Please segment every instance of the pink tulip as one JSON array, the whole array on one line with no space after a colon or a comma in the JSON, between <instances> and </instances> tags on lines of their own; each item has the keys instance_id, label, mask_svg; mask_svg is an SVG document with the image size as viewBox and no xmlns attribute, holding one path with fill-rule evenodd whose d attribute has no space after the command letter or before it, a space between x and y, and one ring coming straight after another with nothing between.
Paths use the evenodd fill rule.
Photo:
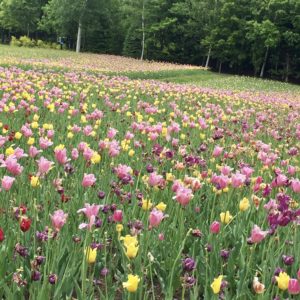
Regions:
<instances>
[{"instance_id":1,"label":"pink tulip","mask_svg":"<svg viewBox=\"0 0 300 300\"><path fill-rule=\"evenodd\" d=\"M293 176L296 172L296 168L293 166L289 165L288 167L288 171L289 175Z\"/></svg>"},{"instance_id":2,"label":"pink tulip","mask_svg":"<svg viewBox=\"0 0 300 300\"><path fill-rule=\"evenodd\" d=\"M151 227L158 227L162 220L163 220L164 216L163 212L159 211L161 210L153 209L150 214L149 217L149 223Z\"/></svg>"},{"instance_id":3,"label":"pink tulip","mask_svg":"<svg viewBox=\"0 0 300 300\"><path fill-rule=\"evenodd\" d=\"M123 165L119 164L114 170L114 171L116 174L118 178L122 180L124 177L128 177L131 173L132 171L131 167L127 166L128 165Z\"/></svg>"},{"instance_id":4,"label":"pink tulip","mask_svg":"<svg viewBox=\"0 0 300 300\"><path fill-rule=\"evenodd\" d=\"M73 133L79 133L81 131L81 127L80 127L76 124L75 124L72 129Z\"/></svg>"},{"instance_id":5,"label":"pink tulip","mask_svg":"<svg viewBox=\"0 0 300 300\"><path fill-rule=\"evenodd\" d=\"M220 227L221 227L219 222L218 221L214 221L210 226L210 232L214 234L218 234L220 231Z\"/></svg>"},{"instance_id":6,"label":"pink tulip","mask_svg":"<svg viewBox=\"0 0 300 300\"><path fill-rule=\"evenodd\" d=\"M164 181L163 176L159 175L155 172L153 172L149 175L148 184L151 186L159 186L164 183Z\"/></svg>"},{"instance_id":7,"label":"pink tulip","mask_svg":"<svg viewBox=\"0 0 300 300\"><path fill-rule=\"evenodd\" d=\"M191 189L190 189L182 186L177 189L175 198L180 204L184 206L188 205L188 204L193 197L193 194Z\"/></svg>"},{"instance_id":8,"label":"pink tulip","mask_svg":"<svg viewBox=\"0 0 300 300\"><path fill-rule=\"evenodd\" d=\"M165 239L163 232L162 234L161 232L158 236L159 240L162 241Z\"/></svg>"},{"instance_id":9,"label":"pink tulip","mask_svg":"<svg viewBox=\"0 0 300 300\"><path fill-rule=\"evenodd\" d=\"M77 149L75 147L73 150L72 148L71 156L73 160L74 160L78 159L79 155L79 153Z\"/></svg>"},{"instance_id":10,"label":"pink tulip","mask_svg":"<svg viewBox=\"0 0 300 300\"><path fill-rule=\"evenodd\" d=\"M121 147L120 149L120 147L118 143L113 141L109 144L109 148L108 153L110 157L115 157L119 155Z\"/></svg>"},{"instance_id":11,"label":"pink tulip","mask_svg":"<svg viewBox=\"0 0 300 300\"><path fill-rule=\"evenodd\" d=\"M247 178L251 177L251 176L254 171L252 168L246 166L241 169L241 173L247 177Z\"/></svg>"},{"instance_id":12,"label":"pink tulip","mask_svg":"<svg viewBox=\"0 0 300 300\"><path fill-rule=\"evenodd\" d=\"M182 184L179 180L175 180L173 184L171 189L172 189L173 192L176 192L182 185Z\"/></svg>"},{"instance_id":13,"label":"pink tulip","mask_svg":"<svg viewBox=\"0 0 300 300\"><path fill-rule=\"evenodd\" d=\"M92 126L88 125L84 127L83 131L84 135L89 136L93 130Z\"/></svg>"},{"instance_id":14,"label":"pink tulip","mask_svg":"<svg viewBox=\"0 0 300 300\"><path fill-rule=\"evenodd\" d=\"M51 215L52 226L53 226L56 231L60 231L60 230L66 222L68 215L69 214L65 214L62 210L56 210L53 215Z\"/></svg>"},{"instance_id":15,"label":"pink tulip","mask_svg":"<svg viewBox=\"0 0 300 300\"><path fill-rule=\"evenodd\" d=\"M134 134L130 133L132 132L127 131L125 135L125 139L130 140L134 137Z\"/></svg>"},{"instance_id":16,"label":"pink tulip","mask_svg":"<svg viewBox=\"0 0 300 300\"><path fill-rule=\"evenodd\" d=\"M283 174L279 174L276 178L276 185L279 186L283 186L287 184L288 180L288 178ZM300 183L299 186L300 188Z\"/></svg>"},{"instance_id":17,"label":"pink tulip","mask_svg":"<svg viewBox=\"0 0 300 300\"><path fill-rule=\"evenodd\" d=\"M116 222L122 222L123 217L123 213L122 210L115 210L113 214L113 220Z\"/></svg>"},{"instance_id":18,"label":"pink tulip","mask_svg":"<svg viewBox=\"0 0 300 300\"><path fill-rule=\"evenodd\" d=\"M53 145L53 144L54 143L49 140L42 137L39 139L39 144L41 149L47 149L49 147Z\"/></svg>"},{"instance_id":19,"label":"pink tulip","mask_svg":"<svg viewBox=\"0 0 300 300\"><path fill-rule=\"evenodd\" d=\"M94 151L88 147L86 147L83 152L83 155L84 159L88 161L91 160L92 156L93 158Z\"/></svg>"},{"instance_id":20,"label":"pink tulip","mask_svg":"<svg viewBox=\"0 0 300 300\"><path fill-rule=\"evenodd\" d=\"M26 137L29 137L33 135L32 130L26 126L24 124L21 128L21 130L22 134Z\"/></svg>"},{"instance_id":21,"label":"pink tulip","mask_svg":"<svg viewBox=\"0 0 300 300\"><path fill-rule=\"evenodd\" d=\"M213 151L212 155L213 157L217 157L220 156L223 150L223 147L217 146L216 146Z\"/></svg>"},{"instance_id":22,"label":"pink tulip","mask_svg":"<svg viewBox=\"0 0 300 300\"><path fill-rule=\"evenodd\" d=\"M36 147L32 146L30 146L29 151L29 156L32 158L34 158L41 152L43 151L37 149Z\"/></svg>"},{"instance_id":23,"label":"pink tulip","mask_svg":"<svg viewBox=\"0 0 300 300\"><path fill-rule=\"evenodd\" d=\"M172 145L173 147L177 147L179 142L179 140L175 138L173 138L172 141Z\"/></svg>"},{"instance_id":24,"label":"pink tulip","mask_svg":"<svg viewBox=\"0 0 300 300\"><path fill-rule=\"evenodd\" d=\"M80 142L78 145L78 150L81 152L85 151L84 150L87 146L85 142Z\"/></svg>"},{"instance_id":25,"label":"pink tulip","mask_svg":"<svg viewBox=\"0 0 300 300\"><path fill-rule=\"evenodd\" d=\"M119 131L113 128L109 128L107 135L107 136L109 139L113 139L118 132Z\"/></svg>"},{"instance_id":26,"label":"pink tulip","mask_svg":"<svg viewBox=\"0 0 300 300\"><path fill-rule=\"evenodd\" d=\"M98 146L99 150L103 150L107 148L107 142L106 142L102 140L100 140L98 144Z\"/></svg>"},{"instance_id":27,"label":"pink tulip","mask_svg":"<svg viewBox=\"0 0 300 300\"><path fill-rule=\"evenodd\" d=\"M9 156L2 165L2 167L6 167L6 168L12 175L16 176L21 174L23 170L23 168L18 162L15 156Z\"/></svg>"},{"instance_id":28,"label":"pink tulip","mask_svg":"<svg viewBox=\"0 0 300 300\"><path fill-rule=\"evenodd\" d=\"M15 178L13 177L8 176L4 176L2 180L2 188L7 191L11 189L12 185L15 180Z\"/></svg>"},{"instance_id":29,"label":"pink tulip","mask_svg":"<svg viewBox=\"0 0 300 300\"><path fill-rule=\"evenodd\" d=\"M268 232L269 231L262 231L260 227L256 225L255 224L253 230L252 228L251 236L250 238L251 242L255 243L259 243L260 242L267 236Z\"/></svg>"},{"instance_id":30,"label":"pink tulip","mask_svg":"<svg viewBox=\"0 0 300 300\"><path fill-rule=\"evenodd\" d=\"M47 158L42 157L37 161L38 165L38 173L41 175L47 174L52 166L53 164L53 162L46 159Z\"/></svg>"},{"instance_id":31,"label":"pink tulip","mask_svg":"<svg viewBox=\"0 0 300 300\"><path fill-rule=\"evenodd\" d=\"M227 187L229 183L229 177L222 175L223 174L219 175L213 174L212 178L211 179L211 183L213 183L217 188L217 189L221 190Z\"/></svg>"},{"instance_id":32,"label":"pink tulip","mask_svg":"<svg viewBox=\"0 0 300 300\"><path fill-rule=\"evenodd\" d=\"M25 151L21 148L17 147L14 151L14 156L18 159L25 157L29 156L23 152Z\"/></svg>"},{"instance_id":33,"label":"pink tulip","mask_svg":"<svg viewBox=\"0 0 300 300\"><path fill-rule=\"evenodd\" d=\"M206 123L205 119L201 118L199 118L198 122L202 129L206 129L208 126Z\"/></svg>"},{"instance_id":34,"label":"pink tulip","mask_svg":"<svg viewBox=\"0 0 300 300\"><path fill-rule=\"evenodd\" d=\"M193 191L194 192L200 189L201 189L202 185L199 179L195 178L197 179L193 179L191 183L191 187Z\"/></svg>"},{"instance_id":35,"label":"pink tulip","mask_svg":"<svg viewBox=\"0 0 300 300\"><path fill-rule=\"evenodd\" d=\"M0 137L0 148L4 146L4 144L7 142L8 138L9 137L3 137L1 134Z\"/></svg>"},{"instance_id":36,"label":"pink tulip","mask_svg":"<svg viewBox=\"0 0 300 300\"><path fill-rule=\"evenodd\" d=\"M226 176L230 175L230 174L232 170L232 168L228 166L223 166L221 169L221 173Z\"/></svg>"},{"instance_id":37,"label":"pink tulip","mask_svg":"<svg viewBox=\"0 0 300 300\"><path fill-rule=\"evenodd\" d=\"M273 211L277 209L278 207L278 205L276 201L272 199L270 199L265 205L264 203L264 208L269 211Z\"/></svg>"},{"instance_id":38,"label":"pink tulip","mask_svg":"<svg viewBox=\"0 0 300 300\"><path fill-rule=\"evenodd\" d=\"M91 204L86 203L84 208L78 210L77 213L81 213L81 212L85 214L85 215L89 220L89 224L85 223L83 223L79 225L79 229L82 229L87 227L90 229L94 224L100 208L102 206L98 205L94 205L96 204L89 205Z\"/></svg>"},{"instance_id":39,"label":"pink tulip","mask_svg":"<svg viewBox=\"0 0 300 300\"><path fill-rule=\"evenodd\" d=\"M260 187L260 184L263 183L263 178L260 176L258 176L256 180L255 184L253 188L254 193L255 192L259 191Z\"/></svg>"},{"instance_id":40,"label":"pink tulip","mask_svg":"<svg viewBox=\"0 0 300 300\"><path fill-rule=\"evenodd\" d=\"M58 162L58 163L63 165L68 161L67 157L66 148L62 148L64 149L59 149L55 150L55 157Z\"/></svg>"},{"instance_id":41,"label":"pink tulip","mask_svg":"<svg viewBox=\"0 0 300 300\"><path fill-rule=\"evenodd\" d=\"M86 216L87 218L91 218L92 216L96 216L98 213L101 206L99 205L93 204L91 205L87 203L85 204L85 208L83 208L77 211L77 213L79 213L83 212Z\"/></svg>"},{"instance_id":42,"label":"pink tulip","mask_svg":"<svg viewBox=\"0 0 300 300\"><path fill-rule=\"evenodd\" d=\"M300 180L298 179L292 179L291 182L291 186L292 190L296 193L300 193Z\"/></svg>"},{"instance_id":43,"label":"pink tulip","mask_svg":"<svg viewBox=\"0 0 300 300\"><path fill-rule=\"evenodd\" d=\"M149 135L149 137L151 141L155 141L159 136L159 134L155 132L151 132Z\"/></svg>"},{"instance_id":44,"label":"pink tulip","mask_svg":"<svg viewBox=\"0 0 300 300\"><path fill-rule=\"evenodd\" d=\"M288 285L288 292L293 295L297 295L300 294L300 284L298 279L290 278Z\"/></svg>"},{"instance_id":45,"label":"pink tulip","mask_svg":"<svg viewBox=\"0 0 300 300\"><path fill-rule=\"evenodd\" d=\"M243 185L246 179L246 176L242 174L238 173L237 174L233 174L231 179L232 185L235 188L237 188Z\"/></svg>"},{"instance_id":46,"label":"pink tulip","mask_svg":"<svg viewBox=\"0 0 300 300\"><path fill-rule=\"evenodd\" d=\"M50 139L52 139L54 135L54 131L52 130L47 130L47 137Z\"/></svg>"},{"instance_id":47,"label":"pink tulip","mask_svg":"<svg viewBox=\"0 0 300 300\"><path fill-rule=\"evenodd\" d=\"M85 172L82 182L82 186L84 187L88 187L93 186L96 181L96 178L94 174L86 174Z\"/></svg>"}]
</instances>

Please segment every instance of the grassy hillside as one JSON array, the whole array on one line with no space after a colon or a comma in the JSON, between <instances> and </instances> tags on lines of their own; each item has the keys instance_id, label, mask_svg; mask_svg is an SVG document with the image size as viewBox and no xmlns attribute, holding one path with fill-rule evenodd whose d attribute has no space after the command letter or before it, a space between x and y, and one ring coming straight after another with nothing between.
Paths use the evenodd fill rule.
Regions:
<instances>
[{"instance_id":1,"label":"grassy hillside","mask_svg":"<svg viewBox=\"0 0 300 300\"><path fill-rule=\"evenodd\" d=\"M200 67L156 62L144 62L134 59L117 56L85 53L78 54L72 51L49 49L15 47L0 45L0 65L6 66L15 64L24 68L41 67L45 66L57 69L79 69L99 73L99 72L114 75L125 75L132 79L150 79L183 84L194 84L206 88L221 89L239 91L256 91L277 92L298 95L300 94L300 85L292 84L269 80L264 80L257 78L215 73Z\"/></svg>"}]
</instances>

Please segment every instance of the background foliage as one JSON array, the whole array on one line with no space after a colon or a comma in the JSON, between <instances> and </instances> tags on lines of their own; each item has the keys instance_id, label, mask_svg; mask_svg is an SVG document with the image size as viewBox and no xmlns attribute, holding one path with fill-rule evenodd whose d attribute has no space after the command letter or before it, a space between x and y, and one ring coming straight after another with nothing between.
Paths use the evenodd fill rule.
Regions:
<instances>
[{"instance_id":1,"label":"background foliage","mask_svg":"<svg viewBox=\"0 0 300 300\"><path fill-rule=\"evenodd\" d=\"M156 60L195 64L211 67L216 70L239 74L245 74L291 81L299 80L300 74L300 4L299 0L140 0L28 0L0 0L0 28L2 35L2 42L9 42L12 35L19 36L27 35L31 38L54 42L60 37L64 37L65 47L75 49L78 24L82 24L82 51L115 54L119 54L137 58L141 58L143 31L145 35L145 49L144 58L150 60ZM144 15L144 30L142 26L142 15Z\"/></svg>"}]
</instances>

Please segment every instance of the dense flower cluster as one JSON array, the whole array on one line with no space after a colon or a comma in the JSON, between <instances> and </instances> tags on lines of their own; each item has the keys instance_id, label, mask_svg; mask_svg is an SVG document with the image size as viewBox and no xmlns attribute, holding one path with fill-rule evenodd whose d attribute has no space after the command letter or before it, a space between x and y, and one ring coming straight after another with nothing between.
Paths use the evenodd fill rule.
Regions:
<instances>
[{"instance_id":1,"label":"dense flower cluster","mask_svg":"<svg viewBox=\"0 0 300 300\"><path fill-rule=\"evenodd\" d=\"M63 298L67 297L84 298L88 292L91 298L126 298L132 292L138 299L156 296L168 299L188 296L198 299L211 299L217 295L221 299L254 299L256 294L264 294L269 299L281 299L300 294L299 226L300 222L300 104L295 99L250 93L225 92L185 85L178 85L117 77L99 76L77 71L66 72L27 70L12 67L0 69L0 283L0 298L21 298L30 295L37 299Z\"/></svg>"}]
</instances>

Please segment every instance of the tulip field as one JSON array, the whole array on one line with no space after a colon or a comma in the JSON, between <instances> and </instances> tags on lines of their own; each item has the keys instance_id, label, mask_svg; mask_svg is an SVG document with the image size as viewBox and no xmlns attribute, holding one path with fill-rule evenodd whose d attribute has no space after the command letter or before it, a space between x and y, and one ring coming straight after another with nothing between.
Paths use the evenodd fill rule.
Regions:
<instances>
[{"instance_id":1,"label":"tulip field","mask_svg":"<svg viewBox=\"0 0 300 300\"><path fill-rule=\"evenodd\" d=\"M90 69L78 56L71 58L79 64L72 70L72 63L65 69L54 68L63 64L44 59L41 64L26 62L25 68L17 57L1 61L0 77L0 299L230 299L300 299L300 93L228 90L167 82L148 79L130 78L121 73L115 76L99 72L100 67ZM130 71L143 71L143 62L129 60ZM153 71L171 70L173 65L156 64ZM107 57L115 67L114 57ZM192 66L182 66L188 70Z\"/></svg>"}]
</instances>

